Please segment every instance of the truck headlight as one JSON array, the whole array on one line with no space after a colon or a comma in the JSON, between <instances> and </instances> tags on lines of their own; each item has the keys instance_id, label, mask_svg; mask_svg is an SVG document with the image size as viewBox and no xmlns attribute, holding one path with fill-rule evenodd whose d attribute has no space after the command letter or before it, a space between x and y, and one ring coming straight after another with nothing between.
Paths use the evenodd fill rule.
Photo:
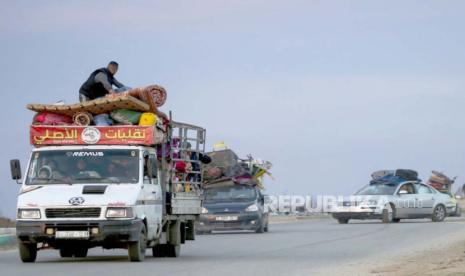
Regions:
<instances>
[{"instance_id":1,"label":"truck headlight","mask_svg":"<svg viewBox=\"0 0 465 276\"><path fill-rule=\"evenodd\" d=\"M133 216L131 208L116 208L110 207L112 208L107 208L106 215L107 218L130 218Z\"/></svg>"},{"instance_id":2,"label":"truck headlight","mask_svg":"<svg viewBox=\"0 0 465 276\"><path fill-rule=\"evenodd\" d=\"M207 214L208 213L208 209L207 209L204 207L202 207L201 212L203 214Z\"/></svg>"},{"instance_id":3,"label":"truck headlight","mask_svg":"<svg viewBox=\"0 0 465 276\"><path fill-rule=\"evenodd\" d=\"M38 209L18 209L17 218L20 219L40 219L41 217L40 210Z\"/></svg>"},{"instance_id":4,"label":"truck headlight","mask_svg":"<svg viewBox=\"0 0 465 276\"><path fill-rule=\"evenodd\" d=\"M244 210L247 212L254 212L258 211L259 208L258 208L257 204L253 204L249 206Z\"/></svg>"}]
</instances>

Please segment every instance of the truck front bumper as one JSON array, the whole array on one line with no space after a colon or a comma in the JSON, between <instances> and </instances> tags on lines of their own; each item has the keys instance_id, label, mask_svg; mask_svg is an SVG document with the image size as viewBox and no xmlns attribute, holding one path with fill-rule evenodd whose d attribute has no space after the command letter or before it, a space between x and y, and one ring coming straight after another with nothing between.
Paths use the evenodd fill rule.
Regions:
<instances>
[{"instance_id":1,"label":"truck front bumper","mask_svg":"<svg viewBox=\"0 0 465 276\"><path fill-rule=\"evenodd\" d=\"M52 246L62 243L73 242L83 242L95 246L104 244L125 243L139 240L139 236L143 225L143 221L139 219L134 219L130 220L110 220L88 221L16 221L16 234L19 240L23 242L29 242L33 243L42 242L49 244ZM89 231L90 234L88 239L77 240L71 239L55 239L55 231ZM47 233L47 229L53 229L53 233Z\"/></svg>"},{"instance_id":2,"label":"truck front bumper","mask_svg":"<svg viewBox=\"0 0 465 276\"><path fill-rule=\"evenodd\" d=\"M263 222L264 217L257 212L250 212L252 213L236 214L233 213L229 214L206 214L200 215L199 219L197 223L196 228L198 232L222 231L239 230L256 230L260 227ZM238 219L225 220L225 218L236 218Z\"/></svg>"}]
</instances>

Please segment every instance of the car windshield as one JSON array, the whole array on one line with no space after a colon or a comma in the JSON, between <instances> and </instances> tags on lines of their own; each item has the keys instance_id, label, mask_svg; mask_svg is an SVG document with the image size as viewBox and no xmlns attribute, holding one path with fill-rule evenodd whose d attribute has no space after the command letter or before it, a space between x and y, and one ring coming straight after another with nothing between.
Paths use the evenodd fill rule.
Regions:
<instances>
[{"instance_id":1,"label":"car windshield","mask_svg":"<svg viewBox=\"0 0 465 276\"><path fill-rule=\"evenodd\" d=\"M233 186L231 187L226 187L210 188L205 191L205 199L209 201L222 201L241 200L248 201L256 199L256 191L254 188L245 186Z\"/></svg>"},{"instance_id":2,"label":"car windshield","mask_svg":"<svg viewBox=\"0 0 465 276\"><path fill-rule=\"evenodd\" d=\"M61 184L64 183L70 184L77 183L137 183L139 179L139 152L135 150L56 150L52 151L38 151L33 153L27 175L26 184L31 185Z\"/></svg>"},{"instance_id":3,"label":"car windshield","mask_svg":"<svg viewBox=\"0 0 465 276\"><path fill-rule=\"evenodd\" d=\"M391 184L383 184L379 183L381 184L374 184L368 185L363 188L356 193L356 195L393 195L396 189L397 185Z\"/></svg>"}]
</instances>

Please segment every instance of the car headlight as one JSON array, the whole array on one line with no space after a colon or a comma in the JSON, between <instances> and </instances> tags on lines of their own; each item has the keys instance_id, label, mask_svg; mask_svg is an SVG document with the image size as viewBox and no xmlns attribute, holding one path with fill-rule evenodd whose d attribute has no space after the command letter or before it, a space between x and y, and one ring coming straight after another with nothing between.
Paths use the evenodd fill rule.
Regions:
<instances>
[{"instance_id":1,"label":"car headlight","mask_svg":"<svg viewBox=\"0 0 465 276\"><path fill-rule=\"evenodd\" d=\"M368 200L368 205L377 205L378 204L377 200Z\"/></svg>"},{"instance_id":2,"label":"car headlight","mask_svg":"<svg viewBox=\"0 0 465 276\"><path fill-rule=\"evenodd\" d=\"M17 218L20 219L40 219L41 217L40 210L38 209L18 209Z\"/></svg>"},{"instance_id":3,"label":"car headlight","mask_svg":"<svg viewBox=\"0 0 465 276\"><path fill-rule=\"evenodd\" d=\"M113 208L107 208L106 215L107 218L130 218L133 216L131 208L115 208L111 207Z\"/></svg>"},{"instance_id":4,"label":"car headlight","mask_svg":"<svg viewBox=\"0 0 465 276\"><path fill-rule=\"evenodd\" d=\"M208 213L208 209L207 209L204 207L202 207L201 212L203 214L207 214Z\"/></svg>"},{"instance_id":5,"label":"car headlight","mask_svg":"<svg viewBox=\"0 0 465 276\"><path fill-rule=\"evenodd\" d=\"M244 210L247 212L253 212L258 211L258 207L257 204L253 204L249 206Z\"/></svg>"}]
</instances>

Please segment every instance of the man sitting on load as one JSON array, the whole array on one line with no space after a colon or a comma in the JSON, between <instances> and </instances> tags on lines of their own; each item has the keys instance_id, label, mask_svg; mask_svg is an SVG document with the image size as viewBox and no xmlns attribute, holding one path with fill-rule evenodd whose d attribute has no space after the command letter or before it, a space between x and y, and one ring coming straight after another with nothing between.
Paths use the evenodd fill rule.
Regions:
<instances>
[{"instance_id":1,"label":"man sitting on load","mask_svg":"<svg viewBox=\"0 0 465 276\"><path fill-rule=\"evenodd\" d=\"M89 77L82 85L79 91L79 98L80 102L83 102L96 99L104 96L108 94L114 94L130 89L114 78L114 76L118 70L118 63L114 61L111 61L106 68L102 68L98 69L91 73ZM112 86L116 86L118 89L114 90Z\"/></svg>"}]
</instances>

